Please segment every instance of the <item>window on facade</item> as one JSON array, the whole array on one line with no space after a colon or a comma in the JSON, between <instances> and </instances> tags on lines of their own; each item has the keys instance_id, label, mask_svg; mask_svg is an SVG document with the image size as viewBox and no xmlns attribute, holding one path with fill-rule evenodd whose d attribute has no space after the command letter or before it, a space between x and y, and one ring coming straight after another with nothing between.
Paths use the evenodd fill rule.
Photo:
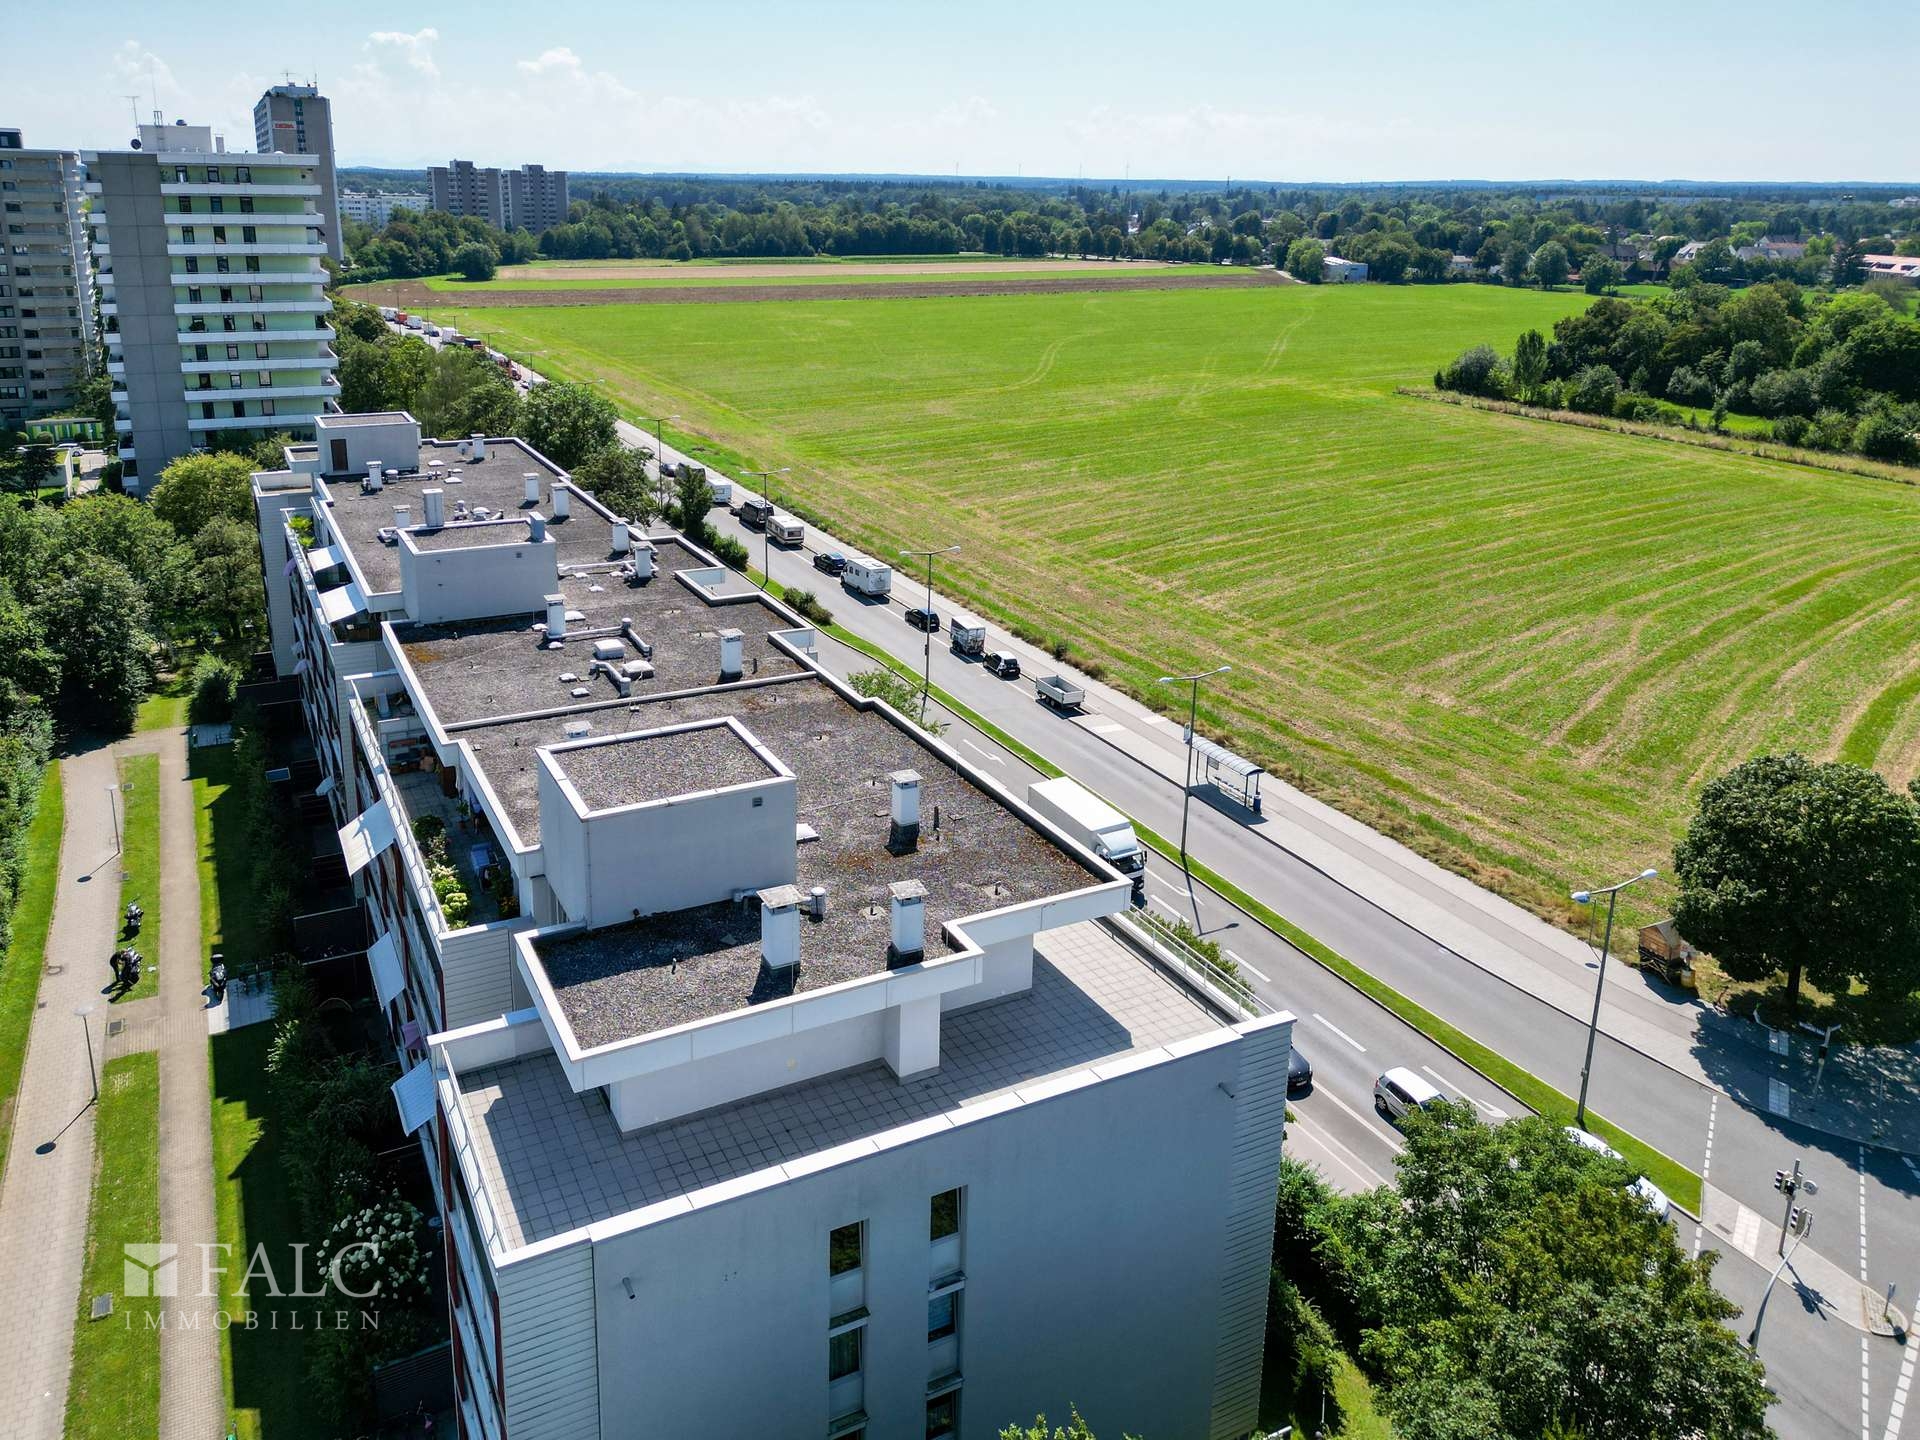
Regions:
<instances>
[{"instance_id":1,"label":"window on facade","mask_svg":"<svg viewBox=\"0 0 1920 1440\"><path fill-rule=\"evenodd\" d=\"M202 292L201 287L191 285L188 289L188 303L193 304L197 304L202 303Z\"/></svg>"},{"instance_id":2,"label":"window on facade","mask_svg":"<svg viewBox=\"0 0 1920 1440\"><path fill-rule=\"evenodd\" d=\"M264 399L258 402L259 406L259 411L261 415L270 417L275 414L275 402L271 399Z\"/></svg>"},{"instance_id":3,"label":"window on facade","mask_svg":"<svg viewBox=\"0 0 1920 1440\"><path fill-rule=\"evenodd\" d=\"M927 1440L946 1440L958 1434L958 1414L959 1396L957 1390L927 1401L925 1435Z\"/></svg>"},{"instance_id":4,"label":"window on facade","mask_svg":"<svg viewBox=\"0 0 1920 1440\"><path fill-rule=\"evenodd\" d=\"M209 213L218 214L224 213L224 200L220 197L216 196L209 199Z\"/></svg>"},{"instance_id":5,"label":"window on facade","mask_svg":"<svg viewBox=\"0 0 1920 1440\"><path fill-rule=\"evenodd\" d=\"M186 167L182 165L176 165L174 168L174 177L176 183L188 183L188 172Z\"/></svg>"},{"instance_id":6,"label":"window on facade","mask_svg":"<svg viewBox=\"0 0 1920 1440\"><path fill-rule=\"evenodd\" d=\"M231 343L225 346L226 358L231 361L240 359L240 345Z\"/></svg>"},{"instance_id":7,"label":"window on facade","mask_svg":"<svg viewBox=\"0 0 1920 1440\"><path fill-rule=\"evenodd\" d=\"M251 171L250 166L240 166L236 168L236 183L251 183Z\"/></svg>"},{"instance_id":8,"label":"window on facade","mask_svg":"<svg viewBox=\"0 0 1920 1440\"><path fill-rule=\"evenodd\" d=\"M242 388L244 384L244 379L241 372L236 371L234 372L229 372L229 387L235 389Z\"/></svg>"},{"instance_id":9,"label":"window on facade","mask_svg":"<svg viewBox=\"0 0 1920 1440\"><path fill-rule=\"evenodd\" d=\"M928 1306L928 1339L930 1343L954 1334L957 1328L958 1290L930 1299Z\"/></svg>"},{"instance_id":10,"label":"window on facade","mask_svg":"<svg viewBox=\"0 0 1920 1440\"><path fill-rule=\"evenodd\" d=\"M269 345L265 342L255 342L254 351L255 358L263 360L269 358Z\"/></svg>"},{"instance_id":11,"label":"window on facade","mask_svg":"<svg viewBox=\"0 0 1920 1440\"><path fill-rule=\"evenodd\" d=\"M256 303L261 303L264 299L264 294L263 287L259 285L249 285L249 300Z\"/></svg>"},{"instance_id":12,"label":"window on facade","mask_svg":"<svg viewBox=\"0 0 1920 1440\"><path fill-rule=\"evenodd\" d=\"M208 391L214 388L211 374L205 373L201 373L198 377L197 389L204 391Z\"/></svg>"},{"instance_id":13,"label":"window on facade","mask_svg":"<svg viewBox=\"0 0 1920 1440\"><path fill-rule=\"evenodd\" d=\"M202 402L202 418L209 420L215 418L214 413L214 404L211 402Z\"/></svg>"},{"instance_id":14,"label":"window on facade","mask_svg":"<svg viewBox=\"0 0 1920 1440\"><path fill-rule=\"evenodd\" d=\"M247 273L260 273L261 268L259 256L250 255L243 258Z\"/></svg>"},{"instance_id":15,"label":"window on facade","mask_svg":"<svg viewBox=\"0 0 1920 1440\"><path fill-rule=\"evenodd\" d=\"M234 295L233 287L221 286L219 289L219 297L222 304L229 304L233 303Z\"/></svg>"},{"instance_id":16,"label":"window on facade","mask_svg":"<svg viewBox=\"0 0 1920 1440\"><path fill-rule=\"evenodd\" d=\"M862 1368L862 1339L865 1326L856 1326L829 1338L829 1382L837 1381L860 1372Z\"/></svg>"},{"instance_id":17,"label":"window on facade","mask_svg":"<svg viewBox=\"0 0 1920 1440\"><path fill-rule=\"evenodd\" d=\"M831 1231L829 1249L829 1265L830 1275L838 1275L862 1268L863 1223L856 1222Z\"/></svg>"},{"instance_id":18,"label":"window on facade","mask_svg":"<svg viewBox=\"0 0 1920 1440\"><path fill-rule=\"evenodd\" d=\"M216 244L223 244L227 243L227 229L223 226L216 226L213 230L213 242Z\"/></svg>"},{"instance_id":19,"label":"window on facade","mask_svg":"<svg viewBox=\"0 0 1920 1440\"><path fill-rule=\"evenodd\" d=\"M186 244L196 244L195 227L191 226L183 226L181 229L181 243Z\"/></svg>"},{"instance_id":20,"label":"window on facade","mask_svg":"<svg viewBox=\"0 0 1920 1440\"><path fill-rule=\"evenodd\" d=\"M230 315L226 315L222 317L222 327L225 332L237 332L238 328L237 317Z\"/></svg>"},{"instance_id":21,"label":"window on facade","mask_svg":"<svg viewBox=\"0 0 1920 1440\"><path fill-rule=\"evenodd\" d=\"M256 313L251 316L251 327L253 331L260 332L264 332L267 328L265 315Z\"/></svg>"},{"instance_id":22,"label":"window on facade","mask_svg":"<svg viewBox=\"0 0 1920 1440\"><path fill-rule=\"evenodd\" d=\"M221 183L221 173L218 167L208 166L205 171L205 179L206 183L213 184Z\"/></svg>"},{"instance_id":23,"label":"window on facade","mask_svg":"<svg viewBox=\"0 0 1920 1440\"><path fill-rule=\"evenodd\" d=\"M960 1213L961 1191L955 1188L933 1196L930 1203L930 1240L937 1241L958 1233L960 1226Z\"/></svg>"},{"instance_id":24,"label":"window on facade","mask_svg":"<svg viewBox=\"0 0 1920 1440\"><path fill-rule=\"evenodd\" d=\"M209 347L202 343L196 343L193 347L195 361L203 362L209 360Z\"/></svg>"},{"instance_id":25,"label":"window on facade","mask_svg":"<svg viewBox=\"0 0 1920 1440\"><path fill-rule=\"evenodd\" d=\"M232 410L234 418L244 418L247 414L247 409L245 401L236 401L232 403Z\"/></svg>"},{"instance_id":26,"label":"window on facade","mask_svg":"<svg viewBox=\"0 0 1920 1440\"><path fill-rule=\"evenodd\" d=\"M178 213L187 214L193 213L193 207L192 198L184 196L178 200Z\"/></svg>"},{"instance_id":27,"label":"window on facade","mask_svg":"<svg viewBox=\"0 0 1920 1440\"><path fill-rule=\"evenodd\" d=\"M253 197L249 196L244 196L239 198L239 209L241 214L253 214L255 209Z\"/></svg>"},{"instance_id":28,"label":"window on facade","mask_svg":"<svg viewBox=\"0 0 1920 1440\"><path fill-rule=\"evenodd\" d=\"M260 387L265 388L270 388L273 384L273 379L271 371L262 371L258 373L257 382Z\"/></svg>"},{"instance_id":29,"label":"window on facade","mask_svg":"<svg viewBox=\"0 0 1920 1440\"><path fill-rule=\"evenodd\" d=\"M230 258L224 255L216 257L215 263L217 272L221 274L229 273L230 269Z\"/></svg>"},{"instance_id":30,"label":"window on facade","mask_svg":"<svg viewBox=\"0 0 1920 1440\"><path fill-rule=\"evenodd\" d=\"M199 266L198 257L190 256L185 257L185 273L194 274L199 273Z\"/></svg>"}]
</instances>

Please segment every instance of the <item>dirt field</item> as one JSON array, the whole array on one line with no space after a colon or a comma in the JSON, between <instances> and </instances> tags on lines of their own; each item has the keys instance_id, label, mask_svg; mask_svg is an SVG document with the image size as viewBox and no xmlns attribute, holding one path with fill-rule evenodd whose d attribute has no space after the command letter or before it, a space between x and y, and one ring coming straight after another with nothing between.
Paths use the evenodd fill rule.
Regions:
<instances>
[{"instance_id":1,"label":"dirt field","mask_svg":"<svg viewBox=\"0 0 1920 1440\"><path fill-rule=\"evenodd\" d=\"M855 278L867 276L896 276L903 273L1009 273L1042 272L1069 266L1078 270L1110 265L1117 272L1171 268L1164 262L1043 259L976 259L940 261L817 261L722 264L708 265L652 261L568 261L501 267L495 277L502 281L524 281L686 279L702 275L737 277L752 275L773 279L808 277L828 273Z\"/></svg>"},{"instance_id":2,"label":"dirt field","mask_svg":"<svg viewBox=\"0 0 1920 1440\"><path fill-rule=\"evenodd\" d=\"M656 288L489 290L479 287L453 294L415 281L394 281L350 287L343 293L360 302L428 312L436 308L510 308L597 305L668 304L869 299L916 299L961 296L1184 289L1206 287L1285 285L1295 283L1272 272L1238 268L1116 267L1114 274L967 278L958 272L951 281L926 281L909 285L881 280L843 284L815 284L799 289L791 284L678 285Z\"/></svg>"}]
</instances>

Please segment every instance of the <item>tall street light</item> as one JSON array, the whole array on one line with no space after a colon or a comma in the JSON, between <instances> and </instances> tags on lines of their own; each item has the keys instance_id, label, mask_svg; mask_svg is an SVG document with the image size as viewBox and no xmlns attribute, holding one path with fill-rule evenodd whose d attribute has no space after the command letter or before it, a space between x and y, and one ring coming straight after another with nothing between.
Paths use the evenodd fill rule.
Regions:
<instances>
[{"instance_id":1,"label":"tall street light","mask_svg":"<svg viewBox=\"0 0 1920 1440\"><path fill-rule=\"evenodd\" d=\"M771 580L770 567L771 515L768 515L763 525L763 575L762 588L767 590ZM770 481L772 477L790 473L792 467L783 467L776 470L756 472L749 471L741 472L743 476ZM765 488L765 498L771 507L772 501L770 482Z\"/></svg>"},{"instance_id":2,"label":"tall street light","mask_svg":"<svg viewBox=\"0 0 1920 1440\"><path fill-rule=\"evenodd\" d=\"M935 556L958 553L962 547L956 543L939 549L923 550L904 549L899 553L906 558L925 557L927 564L925 614L927 622L924 631L925 642L923 660L923 686L919 718L924 722L927 702L930 689L930 670L931 640L934 628L931 622L932 610L931 599Z\"/></svg>"},{"instance_id":3,"label":"tall street light","mask_svg":"<svg viewBox=\"0 0 1920 1440\"><path fill-rule=\"evenodd\" d=\"M1599 961L1594 1002L1587 1041L1576 1114L1576 1123L1584 1130L1586 1123L1586 1105L1604 983L1604 977L1619 892L1642 881L1655 878L1658 872L1650 868L1633 877L1604 889L1575 891L1571 897L1576 904L1591 905L1598 896L1605 895L1608 900L1607 917Z\"/></svg>"},{"instance_id":4,"label":"tall street light","mask_svg":"<svg viewBox=\"0 0 1920 1440\"><path fill-rule=\"evenodd\" d=\"M1210 670L1193 674L1157 677L1157 683L1188 684L1190 688L1190 706L1189 721L1186 732L1186 766L1180 847L1181 861L1191 899L1192 887L1187 845L1190 802L1193 785L1193 745L1197 715L1197 696L1199 683L1204 680L1231 671L1231 664L1223 664Z\"/></svg>"},{"instance_id":5,"label":"tall street light","mask_svg":"<svg viewBox=\"0 0 1920 1440\"><path fill-rule=\"evenodd\" d=\"M656 446L656 485L663 507L667 498L665 491L665 472L663 426L666 421L679 421L681 415L655 416L649 420L643 420L642 424L651 423L655 426Z\"/></svg>"}]
</instances>

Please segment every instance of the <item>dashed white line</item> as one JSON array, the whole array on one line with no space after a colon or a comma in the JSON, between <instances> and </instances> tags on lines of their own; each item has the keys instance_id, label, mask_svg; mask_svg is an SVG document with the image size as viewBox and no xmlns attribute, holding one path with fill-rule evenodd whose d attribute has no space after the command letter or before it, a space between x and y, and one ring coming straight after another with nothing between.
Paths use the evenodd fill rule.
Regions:
<instances>
[{"instance_id":1,"label":"dashed white line","mask_svg":"<svg viewBox=\"0 0 1920 1440\"><path fill-rule=\"evenodd\" d=\"M1371 1121L1342 1101L1330 1091L1321 1092L1327 1101L1334 1105L1371 1132L1381 1135L1396 1152L1404 1149L1404 1143L1399 1134L1390 1127L1379 1125L1376 1118Z\"/></svg>"},{"instance_id":2,"label":"dashed white line","mask_svg":"<svg viewBox=\"0 0 1920 1440\"><path fill-rule=\"evenodd\" d=\"M1864 1290L1867 1283L1867 1188L1866 1151L1863 1143L1857 1146L1858 1202L1859 1212L1859 1280ZM1861 1440L1871 1440L1870 1337L1864 1330L1861 1335Z\"/></svg>"},{"instance_id":3,"label":"dashed white line","mask_svg":"<svg viewBox=\"0 0 1920 1440\"><path fill-rule=\"evenodd\" d=\"M1693 1258L1698 1259L1703 1245L1705 1204L1704 1196L1709 1175L1717 1114L1717 1091L1711 1097L1701 1175L1703 1186L1702 1220L1697 1223L1692 1250Z\"/></svg>"},{"instance_id":4,"label":"dashed white line","mask_svg":"<svg viewBox=\"0 0 1920 1440\"><path fill-rule=\"evenodd\" d=\"M1911 1338L1905 1346L1905 1354L1898 1376L1883 1440L1898 1440L1911 1383L1915 1372L1916 1360L1920 1358L1920 1345L1916 1345Z\"/></svg>"},{"instance_id":5,"label":"dashed white line","mask_svg":"<svg viewBox=\"0 0 1920 1440\"><path fill-rule=\"evenodd\" d=\"M963 735L958 737L963 744L985 758L996 763L1004 765L1005 763L999 756L977 744Z\"/></svg>"},{"instance_id":6,"label":"dashed white line","mask_svg":"<svg viewBox=\"0 0 1920 1440\"><path fill-rule=\"evenodd\" d=\"M1366 1054L1366 1047L1317 1012L1313 1012L1312 1018L1332 1034L1352 1047L1360 1053Z\"/></svg>"},{"instance_id":7,"label":"dashed white line","mask_svg":"<svg viewBox=\"0 0 1920 1440\"><path fill-rule=\"evenodd\" d=\"M1784 1118L1789 1118L1791 1110L1791 1087L1779 1079L1769 1079L1769 1090L1768 1107L1771 1112Z\"/></svg>"},{"instance_id":8,"label":"dashed white line","mask_svg":"<svg viewBox=\"0 0 1920 1440\"><path fill-rule=\"evenodd\" d=\"M1230 949L1225 949L1224 953L1238 967L1245 970L1264 983L1272 983L1271 978Z\"/></svg>"},{"instance_id":9,"label":"dashed white line","mask_svg":"<svg viewBox=\"0 0 1920 1440\"><path fill-rule=\"evenodd\" d=\"M1468 1094L1457 1085L1445 1079L1430 1067L1422 1064L1421 1069L1431 1077L1445 1090L1450 1090L1491 1117L1497 1119L1509 1118L1508 1113L1497 1107L1481 1101Z\"/></svg>"}]
</instances>

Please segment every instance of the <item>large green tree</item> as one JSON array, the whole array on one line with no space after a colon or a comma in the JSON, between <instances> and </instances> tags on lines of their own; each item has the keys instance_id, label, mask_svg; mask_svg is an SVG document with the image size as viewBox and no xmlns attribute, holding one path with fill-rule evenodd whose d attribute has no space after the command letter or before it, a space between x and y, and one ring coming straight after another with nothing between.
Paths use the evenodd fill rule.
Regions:
<instances>
[{"instance_id":1,"label":"large green tree","mask_svg":"<svg viewBox=\"0 0 1920 1440\"><path fill-rule=\"evenodd\" d=\"M1324 273L1325 249L1317 240L1302 238L1293 241L1287 249L1284 267L1293 278L1311 284L1322 283Z\"/></svg>"},{"instance_id":2,"label":"large green tree","mask_svg":"<svg viewBox=\"0 0 1920 1440\"><path fill-rule=\"evenodd\" d=\"M611 403L589 387L569 382L550 382L533 387L524 404L524 437L547 458L569 470L591 454L616 440L618 415Z\"/></svg>"},{"instance_id":3,"label":"large green tree","mask_svg":"<svg viewBox=\"0 0 1920 1440\"><path fill-rule=\"evenodd\" d=\"M472 349L443 349L433 356L423 384L413 399L412 411L426 434L442 439L461 438L477 433L492 437L514 434L520 427L520 404L517 390L499 367Z\"/></svg>"},{"instance_id":4,"label":"large green tree","mask_svg":"<svg viewBox=\"0 0 1920 1440\"><path fill-rule=\"evenodd\" d=\"M119 731L130 727L150 684L153 643L146 601L134 579L117 563L89 553L69 555L42 588L36 607L41 625L47 628L60 655L62 681L61 706L70 723Z\"/></svg>"},{"instance_id":5,"label":"large green tree","mask_svg":"<svg viewBox=\"0 0 1920 1440\"><path fill-rule=\"evenodd\" d=\"M182 540L191 540L208 521L222 516L242 523L255 523L251 479L255 467L250 457L236 454L209 453L182 456L166 466L149 499L154 513L169 524Z\"/></svg>"},{"instance_id":6,"label":"large green tree","mask_svg":"<svg viewBox=\"0 0 1920 1440\"><path fill-rule=\"evenodd\" d=\"M1803 979L1835 994L1857 981L1888 998L1910 994L1920 983L1920 807L1869 768L1788 754L1753 758L1709 783L1675 855L1676 925L1691 942L1710 952L1726 972L1741 980L1763 981L1785 972L1789 1015L1796 1009Z\"/></svg>"},{"instance_id":7,"label":"large green tree","mask_svg":"<svg viewBox=\"0 0 1920 1440\"><path fill-rule=\"evenodd\" d=\"M192 549L198 601L194 616L194 628L208 645L232 656L243 656L253 648L265 615L265 595L257 530L221 516L205 524L194 538Z\"/></svg>"},{"instance_id":8,"label":"large green tree","mask_svg":"<svg viewBox=\"0 0 1920 1440\"><path fill-rule=\"evenodd\" d=\"M616 514L647 525L659 517L662 507L657 489L647 470L648 452L616 442L597 450L570 471L573 480Z\"/></svg>"},{"instance_id":9,"label":"large green tree","mask_svg":"<svg viewBox=\"0 0 1920 1440\"><path fill-rule=\"evenodd\" d=\"M1516 398L1529 402L1535 399L1547 375L1548 353L1546 338L1537 330L1529 329L1517 339L1511 366L1512 385Z\"/></svg>"}]
</instances>

